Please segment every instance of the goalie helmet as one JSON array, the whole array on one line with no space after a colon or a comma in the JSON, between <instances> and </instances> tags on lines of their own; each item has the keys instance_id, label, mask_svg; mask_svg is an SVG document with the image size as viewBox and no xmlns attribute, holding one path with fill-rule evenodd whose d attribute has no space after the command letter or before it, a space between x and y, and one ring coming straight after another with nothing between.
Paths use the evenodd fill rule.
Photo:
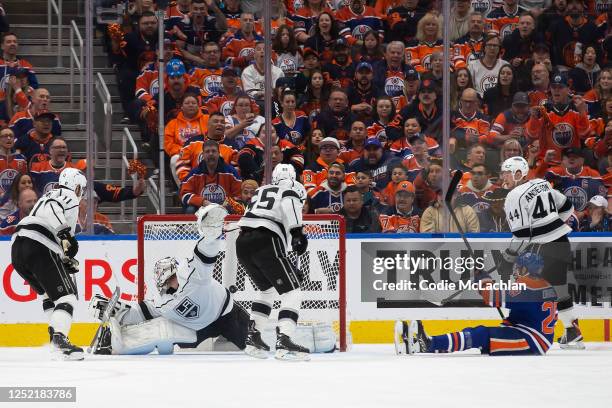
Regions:
<instances>
[{"instance_id":1,"label":"goalie helmet","mask_svg":"<svg viewBox=\"0 0 612 408\"><path fill-rule=\"evenodd\" d=\"M531 252L525 252L518 257L515 263L514 268L514 272L515 278L522 276L541 277L541 273L543 269L544 265L544 261L542 256L538 254Z\"/></svg>"},{"instance_id":2,"label":"goalie helmet","mask_svg":"<svg viewBox=\"0 0 612 408\"><path fill-rule=\"evenodd\" d=\"M512 177L515 182L519 181L527 176L529 171L529 164L524 158L519 156L515 156L505 160L501 166L501 172L510 172L512 175ZM517 170L521 172L521 178L516 179L516 174Z\"/></svg>"},{"instance_id":3,"label":"goalie helmet","mask_svg":"<svg viewBox=\"0 0 612 408\"><path fill-rule=\"evenodd\" d=\"M87 181L84 175L78 169L72 168L66 168L60 173L58 182L59 186L66 188L74 192L77 198L81 199L86 189Z\"/></svg>"},{"instance_id":4,"label":"goalie helmet","mask_svg":"<svg viewBox=\"0 0 612 408\"><path fill-rule=\"evenodd\" d=\"M155 263L153 273L157 289L160 295L167 293L167 289L166 281L178 272L178 260L174 257L166 257L161 259L160 259Z\"/></svg>"},{"instance_id":5,"label":"goalie helmet","mask_svg":"<svg viewBox=\"0 0 612 408\"><path fill-rule=\"evenodd\" d=\"M277 164L273 171L272 176L272 184L278 184L282 180L289 180L293 181L296 180L296 174L295 170L292 165L288 164L284 164L280 163L282 164Z\"/></svg>"},{"instance_id":6,"label":"goalie helmet","mask_svg":"<svg viewBox=\"0 0 612 408\"><path fill-rule=\"evenodd\" d=\"M199 235L209 240L217 239L223 232L224 219L228 215L228 211L222 206L218 204L212 203L204 207L200 207L196 213L197 221L197 227Z\"/></svg>"}]
</instances>

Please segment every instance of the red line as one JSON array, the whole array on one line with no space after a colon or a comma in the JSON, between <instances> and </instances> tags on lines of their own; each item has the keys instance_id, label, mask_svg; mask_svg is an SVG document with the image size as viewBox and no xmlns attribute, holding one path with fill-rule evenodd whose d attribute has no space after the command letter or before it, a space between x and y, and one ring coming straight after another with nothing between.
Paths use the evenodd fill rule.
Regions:
<instances>
[{"instance_id":1,"label":"red line","mask_svg":"<svg viewBox=\"0 0 612 408\"><path fill-rule=\"evenodd\" d=\"M609 342L610 340L610 319L604 319L604 341Z\"/></svg>"}]
</instances>

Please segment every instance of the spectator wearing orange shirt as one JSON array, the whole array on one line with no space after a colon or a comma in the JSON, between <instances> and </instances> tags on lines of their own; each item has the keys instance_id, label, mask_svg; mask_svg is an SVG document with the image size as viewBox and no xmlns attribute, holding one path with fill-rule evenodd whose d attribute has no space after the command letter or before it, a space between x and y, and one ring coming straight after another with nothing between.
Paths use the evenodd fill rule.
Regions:
<instances>
[{"instance_id":1,"label":"spectator wearing orange shirt","mask_svg":"<svg viewBox=\"0 0 612 408\"><path fill-rule=\"evenodd\" d=\"M315 162L307 164L302 176L302 181L306 190L308 191L312 190L323 182L327 177L327 172L330 165L336 162L343 162L339 159L340 149L340 145L337 139L330 137L325 137L320 141L318 146L319 150L319 155Z\"/></svg>"},{"instance_id":2,"label":"spectator wearing orange shirt","mask_svg":"<svg viewBox=\"0 0 612 408\"><path fill-rule=\"evenodd\" d=\"M13 151L13 148L15 144L15 139L13 131L8 128L0 130L0 197L2 197L9 189L15 179L21 174L25 174L28 170L28 166L26 158L22 155Z\"/></svg>"},{"instance_id":3,"label":"spectator wearing orange shirt","mask_svg":"<svg viewBox=\"0 0 612 408\"><path fill-rule=\"evenodd\" d=\"M365 145L365 141L368 137L365 124L361 121L356 121L352 123L349 135L349 140L340 153L339 158L348 166L354 161L359 159L361 156Z\"/></svg>"},{"instance_id":4,"label":"spectator wearing orange shirt","mask_svg":"<svg viewBox=\"0 0 612 408\"><path fill-rule=\"evenodd\" d=\"M480 143L485 143L491 146L497 147L504 143L506 140L513 139L519 140L524 147L528 144L526 129L527 122L529 119L529 99L526 93L517 91L514 95L511 109L506 110L498 114L494 121L489 134L480 138Z\"/></svg>"},{"instance_id":5,"label":"spectator wearing orange shirt","mask_svg":"<svg viewBox=\"0 0 612 408\"><path fill-rule=\"evenodd\" d=\"M407 181L404 181L398 184L395 193L395 205L387 210L385 214L381 214L379 218L383 233L416 233L420 231L420 226L422 211L414 205L415 197L415 189L413 184Z\"/></svg>"},{"instance_id":6,"label":"spectator wearing orange shirt","mask_svg":"<svg viewBox=\"0 0 612 408\"><path fill-rule=\"evenodd\" d=\"M183 99L181 105L181 109L176 118L171 120L166 126L164 134L164 149L169 160L171 171L177 185L179 185L180 181L177 175L177 163L179 159L179 153L187 141L191 138L196 136L205 134L207 129L208 115L201 114L197 96L187 94Z\"/></svg>"},{"instance_id":7,"label":"spectator wearing orange shirt","mask_svg":"<svg viewBox=\"0 0 612 408\"><path fill-rule=\"evenodd\" d=\"M473 88L468 88L462 92L459 110L453 113L451 119L452 134L449 143L450 152L454 153L456 149L457 145L468 147L479 141L481 136L488 136L490 129L490 125L484 114L481 113L479 107L480 101L477 93Z\"/></svg>"}]
</instances>

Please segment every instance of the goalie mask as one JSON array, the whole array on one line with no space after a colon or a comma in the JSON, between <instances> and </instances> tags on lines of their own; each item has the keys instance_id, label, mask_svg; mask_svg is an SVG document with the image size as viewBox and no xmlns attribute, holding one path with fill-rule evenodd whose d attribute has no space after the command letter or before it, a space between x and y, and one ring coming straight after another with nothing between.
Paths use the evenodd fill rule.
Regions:
<instances>
[{"instance_id":1,"label":"goalie mask","mask_svg":"<svg viewBox=\"0 0 612 408\"><path fill-rule=\"evenodd\" d=\"M272 184L279 184L280 181L287 179L292 181L296 181L296 174L295 170L292 165L288 164L277 164L273 171L272 176Z\"/></svg>"},{"instance_id":2,"label":"goalie mask","mask_svg":"<svg viewBox=\"0 0 612 408\"><path fill-rule=\"evenodd\" d=\"M172 257L166 257L158 260L155 264L153 273L157 289L161 296L167 293L169 288L167 284L168 279L169 279L178 272L178 262L176 258Z\"/></svg>"}]
</instances>

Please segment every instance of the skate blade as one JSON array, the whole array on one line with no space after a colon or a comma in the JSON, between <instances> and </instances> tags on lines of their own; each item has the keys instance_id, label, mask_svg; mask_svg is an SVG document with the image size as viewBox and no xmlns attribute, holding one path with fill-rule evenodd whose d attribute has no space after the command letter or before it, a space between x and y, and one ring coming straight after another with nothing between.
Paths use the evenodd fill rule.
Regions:
<instances>
[{"instance_id":1,"label":"skate blade","mask_svg":"<svg viewBox=\"0 0 612 408\"><path fill-rule=\"evenodd\" d=\"M408 330L408 339L407 344L408 354L412 355L419 352L420 350L418 342L415 341L416 334L418 331L418 320L412 320L409 325Z\"/></svg>"},{"instance_id":2,"label":"skate blade","mask_svg":"<svg viewBox=\"0 0 612 408\"><path fill-rule=\"evenodd\" d=\"M262 350L258 348L248 345L247 345L244 350L245 354L249 355L249 356L260 359L266 359L270 356L266 350Z\"/></svg>"},{"instance_id":3,"label":"skate blade","mask_svg":"<svg viewBox=\"0 0 612 408\"><path fill-rule=\"evenodd\" d=\"M582 350L586 349L586 347L582 341L577 342L568 344L559 344L560 348L564 350Z\"/></svg>"},{"instance_id":4,"label":"skate blade","mask_svg":"<svg viewBox=\"0 0 612 408\"><path fill-rule=\"evenodd\" d=\"M406 355L406 345L403 339L403 322L397 319L394 326L394 342L396 355Z\"/></svg>"},{"instance_id":5,"label":"skate blade","mask_svg":"<svg viewBox=\"0 0 612 408\"><path fill-rule=\"evenodd\" d=\"M290 361L310 361L310 354L302 352L293 352L288 350L280 349L275 352L275 357L277 360Z\"/></svg>"},{"instance_id":6,"label":"skate blade","mask_svg":"<svg viewBox=\"0 0 612 408\"><path fill-rule=\"evenodd\" d=\"M84 353L82 352L75 352L68 354L64 353L59 350L56 350L52 352L52 360L57 361L79 361L84 360Z\"/></svg>"}]
</instances>

